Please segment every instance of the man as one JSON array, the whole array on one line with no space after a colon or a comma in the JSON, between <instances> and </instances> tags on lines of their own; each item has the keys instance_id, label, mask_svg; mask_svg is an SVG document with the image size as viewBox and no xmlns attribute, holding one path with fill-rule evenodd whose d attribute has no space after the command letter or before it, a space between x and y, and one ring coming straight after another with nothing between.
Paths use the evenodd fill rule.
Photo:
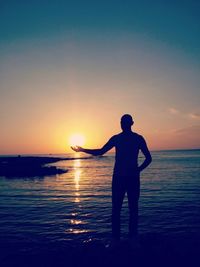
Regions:
<instances>
[{"instance_id":1,"label":"man","mask_svg":"<svg viewBox=\"0 0 200 267\"><path fill-rule=\"evenodd\" d=\"M78 146L76 147L72 147L73 150L77 152L84 152L95 156L102 155L114 147L116 151L114 171L113 170L112 189L112 233L113 241L116 241L120 239L120 213L125 194L127 192L129 211L129 237L133 240L137 240L138 230L138 203L140 192L140 172L143 170L151 163L152 159L144 138L131 130L131 128L134 122L130 114L124 114L121 119L121 124L122 132L118 134L113 136L102 148L98 149L86 149ZM138 156L140 149L145 157L145 159L142 164L138 167Z\"/></svg>"}]
</instances>

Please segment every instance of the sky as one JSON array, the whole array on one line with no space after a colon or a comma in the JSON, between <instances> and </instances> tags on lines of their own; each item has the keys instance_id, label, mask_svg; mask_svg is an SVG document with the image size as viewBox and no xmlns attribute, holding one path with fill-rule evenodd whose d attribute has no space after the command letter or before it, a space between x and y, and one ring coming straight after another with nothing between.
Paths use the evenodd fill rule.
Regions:
<instances>
[{"instance_id":1,"label":"sky","mask_svg":"<svg viewBox=\"0 0 200 267\"><path fill-rule=\"evenodd\" d=\"M79 133L84 134L86 141L85 146L94 148L101 147L111 136L120 132L120 117L127 112L134 117L134 125L133 130L144 136L151 150L168 149L181 149L200 148L200 25L200 2L196 0L150 1L146 0L134 1L105 0L97 1L36 1L7 1L1 0L0 6L0 154L64 153L70 152L69 141L70 134Z\"/></svg>"}]
</instances>

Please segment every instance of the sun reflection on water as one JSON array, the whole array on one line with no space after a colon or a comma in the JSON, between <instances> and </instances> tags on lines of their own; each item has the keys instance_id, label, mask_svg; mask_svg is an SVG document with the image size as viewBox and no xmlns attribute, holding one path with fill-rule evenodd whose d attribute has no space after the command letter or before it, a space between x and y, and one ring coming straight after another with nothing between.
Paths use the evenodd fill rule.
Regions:
<instances>
[{"instance_id":1,"label":"sun reflection on water","mask_svg":"<svg viewBox=\"0 0 200 267\"><path fill-rule=\"evenodd\" d=\"M75 203L79 203L80 202L80 198L78 197L80 197L80 193L76 192L75 193L75 197L76 195L75 202Z\"/></svg>"},{"instance_id":2,"label":"sun reflection on water","mask_svg":"<svg viewBox=\"0 0 200 267\"><path fill-rule=\"evenodd\" d=\"M79 191L80 183L79 185L81 175L81 171L80 169L81 163L80 159L78 159L74 161L74 174L75 190L76 190L75 195L75 202L80 202L80 197L79 199L80 195Z\"/></svg>"},{"instance_id":3,"label":"sun reflection on water","mask_svg":"<svg viewBox=\"0 0 200 267\"><path fill-rule=\"evenodd\" d=\"M80 220L71 219L70 222L72 225L78 225L84 223Z\"/></svg>"},{"instance_id":4,"label":"sun reflection on water","mask_svg":"<svg viewBox=\"0 0 200 267\"><path fill-rule=\"evenodd\" d=\"M66 232L72 232L74 234L87 233L88 231L89 230L81 229L68 229L70 230Z\"/></svg>"},{"instance_id":5,"label":"sun reflection on water","mask_svg":"<svg viewBox=\"0 0 200 267\"><path fill-rule=\"evenodd\" d=\"M74 175L75 186L76 190L79 190L79 186L81 186L79 184L81 172L79 169L75 169L75 177Z\"/></svg>"},{"instance_id":6,"label":"sun reflection on water","mask_svg":"<svg viewBox=\"0 0 200 267\"><path fill-rule=\"evenodd\" d=\"M80 159L76 159L75 161L74 159L73 171L74 169L74 185L75 189L74 196L74 202L76 203L80 203L80 182L82 170L81 169L81 161ZM89 230L83 229L78 229L82 227L80 226L87 223L83 221L78 218L79 214L79 212L74 212L71 214L73 218L70 221L71 228L66 231L75 234L85 233ZM81 207L80 204L78 204L79 209Z\"/></svg>"}]
</instances>

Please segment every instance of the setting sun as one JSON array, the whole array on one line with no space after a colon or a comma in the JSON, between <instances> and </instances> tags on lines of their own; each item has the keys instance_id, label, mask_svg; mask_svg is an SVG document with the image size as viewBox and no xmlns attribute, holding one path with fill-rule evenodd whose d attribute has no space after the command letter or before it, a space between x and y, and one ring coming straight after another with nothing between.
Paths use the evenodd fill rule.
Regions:
<instances>
[{"instance_id":1,"label":"setting sun","mask_svg":"<svg viewBox=\"0 0 200 267\"><path fill-rule=\"evenodd\" d=\"M85 137L81 134L74 134L70 136L69 141L70 146L83 146L85 143Z\"/></svg>"}]
</instances>

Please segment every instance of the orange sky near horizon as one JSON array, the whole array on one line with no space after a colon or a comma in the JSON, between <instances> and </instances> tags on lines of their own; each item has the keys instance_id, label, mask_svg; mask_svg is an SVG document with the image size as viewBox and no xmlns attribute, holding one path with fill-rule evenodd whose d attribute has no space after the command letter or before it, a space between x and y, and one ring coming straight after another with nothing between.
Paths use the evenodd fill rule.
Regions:
<instances>
[{"instance_id":1,"label":"orange sky near horizon","mask_svg":"<svg viewBox=\"0 0 200 267\"><path fill-rule=\"evenodd\" d=\"M21 47L17 48L10 47L9 56L4 54L4 63L1 67L1 135L0 154L60 153L71 152L68 141L70 134L79 133L84 135L86 139L85 146L95 148L101 146L113 135L120 132L120 117L125 113L130 113L135 121L133 130L144 136L151 150L168 149L179 149L200 148L199 136L200 128L200 121L197 85L200 81L196 68L185 61L176 53L170 55L168 50L163 50L160 54L157 46L149 50L148 45L141 48L131 40L127 40L126 45L118 43L107 49L99 44L84 44L82 48L77 49L76 45L56 44L49 47L44 44L39 48L27 45L26 50ZM82 55L96 52L89 58Z\"/></svg>"}]
</instances>

